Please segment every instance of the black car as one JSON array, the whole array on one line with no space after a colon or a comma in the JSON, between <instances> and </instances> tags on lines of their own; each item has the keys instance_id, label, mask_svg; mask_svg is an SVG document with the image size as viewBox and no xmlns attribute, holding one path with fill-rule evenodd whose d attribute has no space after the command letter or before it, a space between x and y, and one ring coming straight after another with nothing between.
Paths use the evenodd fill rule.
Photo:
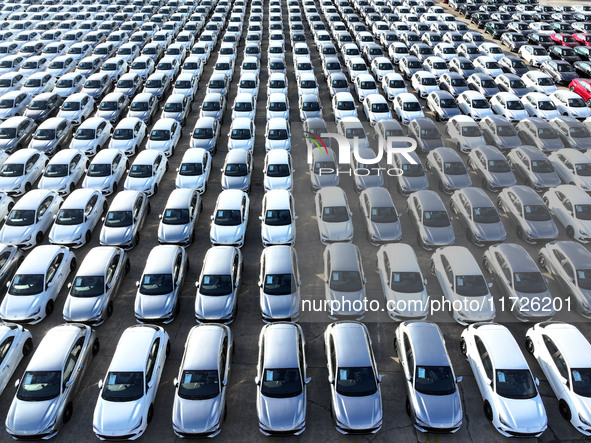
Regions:
<instances>
[{"instance_id":1,"label":"black car","mask_svg":"<svg viewBox=\"0 0 591 443\"><path fill-rule=\"evenodd\" d=\"M466 18L470 18L472 14L478 11L478 6L474 4L470 4L466 3L464 5L463 3L459 10L461 14L465 16Z\"/></svg>"},{"instance_id":2,"label":"black car","mask_svg":"<svg viewBox=\"0 0 591 443\"><path fill-rule=\"evenodd\" d=\"M591 61L580 61L574 63L575 72L581 77L587 78L591 78Z\"/></svg>"},{"instance_id":3,"label":"black car","mask_svg":"<svg viewBox=\"0 0 591 443\"><path fill-rule=\"evenodd\" d=\"M571 64L565 61L559 60L553 60L545 62L541 65L541 70L551 76L557 84L569 84L573 80L577 78L578 76L575 70Z\"/></svg>"},{"instance_id":4,"label":"black car","mask_svg":"<svg viewBox=\"0 0 591 443\"><path fill-rule=\"evenodd\" d=\"M550 48L549 54L552 59L565 61L569 63L573 63L582 60L576 53L573 48L565 46L555 46Z\"/></svg>"},{"instance_id":5,"label":"black car","mask_svg":"<svg viewBox=\"0 0 591 443\"><path fill-rule=\"evenodd\" d=\"M501 38L501 42L507 46L512 52L516 52L523 46L527 44L527 38L522 34L518 32L505 32Z\"/></svg>"},{"instance_id":6,"label":"black car","mask_svg":"<svg viewBox=\"0 0 591 443\"><path fill-rule=\"evenodd\" d=\"M583 61L590 60L591 60L591 47L587 46L578 46L574 48L574 50L575 54L579 56Z\"/></svg>"},{"instance_id":7,"label":"black car","mask_svg":"<svg viewBox=\"0 0 591 443\"><path fill-rule=\"evenodd\" d=\"M524 74L529 70L521 58L515 56L509 55L511 56L506 56L500 59L498 63L502 68L505 73L514 74L520 76Z\"/></svg>"},{"instance_id":8,"label":"black car","mask_svg":"<svg viewBox=\"0 0 591 443\"><path fill-rule=\"evenodd\" d=\"M555 46L555 42L550 38L548 34L540 33L532 33L527 36L528 43L532 45L542 46L547 49Z\"/></svg>"},{"instance_id":9,"label":"black car","mask_svg":"<svg viewBox=\"0 0 591 443\"><path fill-rule=\"evenodd\" d=\"M493 21L500 22L506 25L506 26L513 21L513 17L511 14L505 13L498 11L500 12L495 12L491 13L491 20Z\"/></svg>"},{"instance_id":10,"label":"black car","mask_svg":"<svg viewBox=\"0 0 591 443\"><path fill-rule=\"evenodd\" d=\"M490 21L491 18L490 14L482 12L477 12L472 15L470 19L473 24L477 25L477 27L481 29L484 28L485 24Z\"/></svg>"},{"instance_id":11,"label":"black car","mask_svg":"<svg viewBox=\"0 0 591 443\"><path fill-rule=\"evenodd\" d=\"M504 33L508 32L508 30L505 24L501 22L497 22L491 21L485 24L484 31L489 34L495 39L500 39Z\"/></svg>"}]
</instances>

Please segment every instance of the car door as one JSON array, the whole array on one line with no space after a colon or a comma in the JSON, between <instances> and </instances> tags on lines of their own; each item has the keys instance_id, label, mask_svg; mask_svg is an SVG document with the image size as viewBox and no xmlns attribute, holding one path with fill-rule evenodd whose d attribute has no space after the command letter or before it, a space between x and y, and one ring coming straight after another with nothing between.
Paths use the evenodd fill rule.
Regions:
<instances>
[{"instance_id":1,"label":"car door","mask_svg":"<svg viewBox=\"0 0 591 443\"><path fill-rule=\"evenodd\" d=\"M41 231L45 231L49 226L52 222L52 214L50 210L49 210L53 202L54 198L51 194L43 200L40 204L37 210L37 215L36 220L37 228Z\"/></svg>"},{"instance_id":2,"label":"car door","mask_svg":"<svg viewBox=\"0 0 591 443\"><path fill-rule=\"evenodd\" d=\"M485 346L481 339L476 335L474 336L475 346L477 351L475 356L470 361L474 364L472 368L475 374L475 379L483 398L490 398L491 390L493 389L494 377L494 371L491 359Z\"/></svg>"},{"instance_id":3,"label":"car door","mask_svg":"<svg viewBox=\"0 0 591 443\"><path fill-rule=\"evenodd\" d=\"M45 294L47 299L51 298L55 300L58 294L61 287L61 282L63 278L64 273L61 265L62 265L64 258L64 252L59 252L56 256L52 261L48 267L45 278Z\"/></svg>"},{"instance_id":4,"label":"car door","mask_svg":"<svg viewBox=\"0 0 591 443\"><path fill-rule=\"evenodd\" d=\"M144 408L148 408L155 398L157 381L159 381L160 365L158 358L160 342L160 338L158 336L152 344L147 360L145 370L145 383L146 401L143 406Z\"/></svg>"},{"instance_id":5,"label":"car door","mask_svg":"<svg viewBox=\"0 0 591 443\"><path fill-rule=\"evenodd\" d=\"M62 390L61 405L64 406L69 399L74 395L76 386L79 383L82 370L85 366L81 360L85 340L85 336L83 336L78 338L71 350L65 362L62 377Z\"/></svg>"},{"instance_id":6,"label":"car door","mask_svg":"<svg viewBox=\"0 0 591 443\"><path fill-rule=\"evenodd\" d=\"M76 154L72 159L69 164L69 174L71 182L74 183L78 181L81 177L85 169L80 164L82 158L81 154Z\"/></svg>"},{"instance_id":7,"label":"car door","mask_svg":"<svg viewBox=\"0 0 591 443\"><path fill-rule=\"evenodd\" d=\"M18 352L14 352L11 348L13 347L15 338L14 331L10 331L10 335L4 339L0 345L0 380L4 380L9 376L20 360L20 356Z\"/></svg>"},{"instance_id":8,"label":"car door","mask_svg":"<svg viewBox=\"0 0 591 443\"><path fill-rule=\"evenodd\" d=\"M94 229L100 217L102 210L97 203L98 203L99 194L95 192L88 201L85 207L84 216L85 216L84 220L90 230Z\"/></svg>"}]
</instances>

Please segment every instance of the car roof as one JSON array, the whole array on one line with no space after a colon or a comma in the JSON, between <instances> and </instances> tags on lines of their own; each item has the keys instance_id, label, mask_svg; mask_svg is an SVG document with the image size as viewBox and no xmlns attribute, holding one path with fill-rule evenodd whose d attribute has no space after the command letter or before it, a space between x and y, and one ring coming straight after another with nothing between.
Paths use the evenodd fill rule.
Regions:
<instances>
[{"instance_id":1,"label":"car roof","mask_svg":"<svg viewBox=\"0 0 591 443\"><path fill-rule=\"evenodd\" d=\"M362 324L355 322L347 322L343 321L334 323L332 327L332 335L334 339L337 363L337 367L362 367L373 366L369 351L368 340L366 333L367 329Z\"/></svg>"},{"instance_id":2,"label":"car roof","mask_svg":"<svg viewBox=\"0 0 591 443\"><path fill-rule=\"evenodd\" d=\"M225 327L217 324L202 324L192 328L189 333L187 341L183 365L183 369L188 370L199 370L197 369L207 370L218 369L218 364L223 337L225 336Z\"/></svg>"},{"instance_id":3,"label":"car roof","mask_svg":"<svg viewBox=\"0 0 591 443\"><path fill-rule=\"evenodd\" d=\"M283 322L271 324L264 327L264 334L263 338L264 342L264 366L267 368L299 368L298 353L298 336L299 332L298 327L294 324ZM297 352L288 352L293 350Z\"/></svg>"},{"instance_id":4,"label":"car roof","mask_svg":"<svg viewBox=\"0 0 591 443\"><path fill-rule=\"evenodd\" d=\"M481 338L496 369L529 369L521 351L511 332L504 326L495 323L481 324L476 323L473 327L476 328L476 334Z\"/></svg>"},{"instance_id":5,"label":"car roof","mask_svg":"<svg viewBox=\"0 0 591 443\"><path fill-rule=\"evenodd\" d=\"M491 200L485 192L481 188L473 187L465 187L458 191L464 194L468 199L473 206L480 207L495 207Z\"/></svg>"},{"instance_id":6,"label":"car roof","mask_svg":"<svg viewBox=\"0 0 591 443\"><path fill-rule=\"evenodd\" d=\"M524 185L515 185L504 189L506 189L516 194L523 204L527 205L530 204L543 204L542 200L536 192L531 187Z\"/></svg>"},{"instance_id":7,"label":"car roof","mask_svg":"<svg viewBox=\"0 0 591 443\"><path fill-rule=\"evenodd\" d=\"M134 325L124 330L120 338L109 367L109 371L144 372L147 358L151 348L155 335L160 328L153 325Z\"/></svg>"},{"instance_id":8,"label":"car roof","mask_svg":"<svg viewBox=\"0 0 591 443\"><path fill-rule=\"evenodd\" d=\"M411 342L414 355L415 364L423 366L450 366L450 364L445 346L443 337L439 328L435 323L419 321L410 321L405 323L406 328Z\"/></svg>"},{"instance_id":9,"label":"car roof","mask_svg":"<svg viewBox=\"0 0 591 443\"><path fill-rule=\"evenodd\" d=\"M245 129L250 128L251 124L253 123L251 119L247 117L234 118L231 124L231 128L234 129L241 129L239 128Z\"/></svg>"},{"instance_id":10,"label":"car roof","mask_svg":"<svg viewBox=\"0 0 591 443\"><path fill-rule=\"evenodd\" d=\"M144 149L137 155L133 163L134 165L147 164L153 164L156 159L162 155L161 151L154 149Z\"/></svg>"},{"instance_id":11,"label":"car roof","mask_svg":"<svg viewBox=\"0 0 591 443\"><path fill-rule=\"evenodd\" d=\"M368 197L373 208L374 207L394 207L393 202L390 194L386 188L380 187L371 187L362 191L362 195L364 195Z\"/></svg>"},{"instance_id":12,"label":"car roof","mask_svg":"<svg viewBox=\"0 0 591 443\"><path fill-rule=\"evenodd\" d=\"M245 194L243 191L235 189L224 190L219 193L216 206L220 209L239 209L242 203L242 199Z\"/></svg>"},{"instance_id":13,"label":"car roof","mask_svg":"<svg viewBox=\"0 0 591 443\"><path fill-rule=\"evenodd\" d=\"M112 246L100 246L94 248L91 250L92 254L87 254L87 255L80 265L76 273L77 276L100 276L104 275L111 260L120 249Z\"/></svg>"},{"instance_id":14,"label":"car roof","mask_svg":"<svg viewBox=\"0 0 591 443\"><path fill-rule=\"evenodd\" d=\"M102 162L112 162L116 155L121 154L125 155L123 153L123 152L117 149L102 149L104 150L100 150L92 160L92 163L97 164L101 163Z\"/></svg>"},{"instance_id":15,"label":"car roof","mask_svg":"<svg viewBox=\"0 0 591 443\"><path fill-rule=\"evenodd\" d=\"M203 269L202 274L215 274L225 275L231 273L232 259L234 255L236 248L232 246L214 246L207 250L207 252L203 261Z\"/></svg>"},{"instance_id":16,"label":"car roof","mask_svg":"<svg viewBox=\"0 0 591 443\"><path fill-rule=\"evenodd\" d=\"M502 154L500 150L493 146L489 145L483 145L477 148L487 159L492 160L505 160L506 162L506 157Z\"/></svg>"},{"instance_id":17,"label":"car roof","mask_svg":"<svg viewBox=\"0 0 591 443\"><path fill-rule=\"evenodd\" d=\"M93 129L98 127L101 123L106 122L104 123L109 123L106 119L99 117L90 117L80 124L79 128L89 128Z\"/></svg>"},{"instance_id":18,"label":"car roof","mask_svg":"<svg viewBox=\"0 0 591 443\"><path fill-rule=\"evenodd\" d=\"M391 266L391 269L400 272L421 272L414 249L411 245L404 243L392 243L385 245L381 248L386 253Z\"/></svg>"},{"instance_id":19,"label":"car roof","mask_svg":"<svg viewBox=\"0 0 591 443\"><path fill-rule=\"evenodd\" d=\"M12 128L16 127L25 121L33 121L27 117L21 116L15 116L9 118L0 124L0 127L5 128Z\"/></svg>"},{"instance_id":20,"label":"car roof","mask_svg":"<svg viewBox=\"0 0 591 443\"><path fill-rule=\"evenodd\" d=\"M538 325L541 329L542 334L546 333L551 338L565 358L568 365L572 368L586 368L591 366L591 345L582 333L573 325L560 322L543 322Z\"/></svg>"},{"instance_id":21,"label":"car roof","mask_svg":"<svg viewBox=\"0 0 591 443\"><path fill-rule=\"evenodd\" d=\"M16 272L18 274L45 274L48 266L57 254L62 251L67 251L67 248L56 245L40 245L35 248L35 253L27 255Z\"/></svg>"},{"instance_id":22,"label":"car roof","mask_svg":"<svg viewBox=\"0 0 591 443\"><path fill-rule=\"evenodd\" d=\"M438 194L434 191L430 190L420 190L410 194L415 196L420 203L424 211L429 210L445 210L445 206L444 206L442 201Z\"/></svg>"},{"instance_id":23,"label":"car roof","mask_svg":"<svg viewBox=\"0 0 591 443\"><path fill-rule=\"evenodd\" d=\"M174 267L176 258L178 253L181 249L181 247L177 245L172 245L159 245L154 247L150 252L146 261L143 274L172 274Z\"/></svg>"},{"instance_id":24,"label":"car roof","mask_svg":"<svg viewBox=\"0 0 591 443\"><path fill-rule=\"evenodd\" d=\"M326 248L330 255L332 269L336 269L340 271L360 271L361 264L359 261L358 250L356 244L339 242L330 244Z\"/></svg>"},{"instance_id":25,"label":"car roof","mask_svg":"<svg viewBox=\"0 0 591 443\"><path fill-rule=\"evenodd\" d=\"M525 249L521 245L514 243L501 243L494 247L503 253L505 258L509 263L514 272L540 272L535 262Z\"/></svg>"},{"instance_id":26,"label":"car roof","mask_svg":"<svg viewBox=\"0 0 591 443\"><path fill-rule=\"evenodd\" d=\"M62 324L51 329L46 333L37 348L27 367L27 371L43 371L62 370L65 362L70 352L71 348L79 334L88 327L78 324Z\"/></svg>"},{"instance_id":27,"label":"car roof","mask_svg":"<svg viewBox=\"0 0 591 443\"><path fill-rule=\"evenodd\" d=\"M264 194L263 199L267 208L278 209L290 209L291 193L290 191L283 189L274 189L270 190Z\"/></svg>"},{"instance_id":28,"label":"car roof","mask_svg":"<svg viewBox=\"0 0 591 443\"><path fill-rule=\"evenodd\" d=\"M137 123L141 121L142 120L136 117L126 117L122 119L119 122L116 127L117 129L121 129L134 128Z\"/></svg>"},{"instance_id":29,"label":"car roof","mask_svg":"<svg viewBox=\"0 0 591 443\"><path fill-rule=\"evenodd\" d=\"M48 164L61 164L68 163L77 155L83 154L83 152L79 150L75 149L64 149L59 151L49 160Z\"/></svg>"},{"instance_id":30,"label":"car roof","mask_svg":"<svg viewBox=\"0 0 591 443\"><path fill-rule=\"evenodd\" d=\"M550 244L553 244L561 249L565 255L567 255L572 262L577 265L578 268L582 269L586 269L591 267L591 254L584 246L579 243L572 241L557 241Z\"/></svg>"},{"instance_id":31,"label":"car roof","mask_svg":"<svg viewBox=\"0 0 591 443\"><path fill-rule=\"evenodd\" d=\"M546 160L547 158L545 154L535 147L530 145L523 145L517 148L518 149L527 155L530 159L541 160Z\"/></svg>"},{"instance_id":32,"label":"car roof","mask_svg":"<svg viewBox=\"0 0 591 443\"><path fill-rule=\"evenodd\" d=\"M439 249L447 258L452 268L464 275L482 275L482 272L476 260L468 248L461 246L448 246Z\"/></svg>"},{"instance_id":33,"label":"car roof","mask_svg":"<svg viewBox=\"0 0 591 443\"><path fill-rule=\"evenodd\" d=\"M263 254L265 258L265 267L264 272L267 274L286 274L292 272L292 247L288 245L274 245L263 249Z\"/></svg>"},{"instance_id":34,"label":"car roof","mask_svg":"<svg viewBox=\"0 0 591 443\"><path fill-rule=\"evenodd\" d=\"M139 191L131 190L124 190L118 192L113 199L109 207L109 211L113 211L122 210L126 211L131 209L137 198L141 194Z\"/></svg>"}]
</instances>

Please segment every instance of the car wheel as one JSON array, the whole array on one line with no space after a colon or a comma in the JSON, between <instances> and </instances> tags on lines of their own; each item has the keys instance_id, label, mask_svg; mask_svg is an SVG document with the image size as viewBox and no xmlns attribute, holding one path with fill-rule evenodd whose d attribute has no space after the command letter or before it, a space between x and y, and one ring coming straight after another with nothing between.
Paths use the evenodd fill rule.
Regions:
<instances>
[{"instance_id":1,"label":"car wheel","mask_svg":"<svg viewBox=\"0 0 591 443\"><path fill-rule=\"evenodd\" d=\"M152 420L153 416L153 405L151 404L148 411L147 417L147 421L148 425Z\"/></svg>"},{"instance_id":2,"label":"car wheel","mask_svg":"<svg viewBox=\"0 0 591 443\"><path fill-rule=\"evenodd\" d=\"M36 238L36 243L37 245L42 243L44 239L44 235L41 231L37 233Z\"/></svg>"},{"instance_id":3,"label":"car wheel","mask_svg":"<svg viewBox=\"0 0 591 443\"><path fill-rule=\"evenodd\" d=\"M124 272L126 276L129 273L130 269L130 263L129 259L127 259L125 265Z\"/></svg>"},{"instance_id":4,"label":"car wheel","mask_svg":"<svg viewBox=\"0 0 591 443\"><path fill-rule=\"evenodd\" d=\"M464 338L461 338L460 343L460 347L461 353L465 356L467 356L467 346L465 341Z\"/></svg>"},{"instance_id":5,"label":"car wheel","mask_svg":"<svg viewBox=\"0 0 591 443\"><path fill-rule=\"evenodd\" d=\"M165 351L166 353L166 357L168 357L170 353L170 341L167 342L166 351Z\"/></svg>"},{"instance_id":6,"label":"car wheel","mask_svg":"<svg viewBox=\"0 0 591 443\"><path fill-rule=\"evenodd\" d=\"M562 417L568 421L570 421L572 417L572 414L570 408L564 399L559 400L559 411Z\"/></svg>"},{"instance_id":7,"label":"car wheel","mask_svg":"<svg viewBox=\"0 0 591 443\"><path fill-rule=\"evenodd\" d=\"M77 264L76 258L75 257L71 260L70 265L70 272L74 272L76 270Z\"/></svg>"},{"instance_id":8,"label":"car wheel","mask_svg":"<svg viewBox=\"0 0 591 443\"><path fill-rule=\"evenodd\" d=\"M25 186L25 192L29 192L32 188L32 187L31 183L26 183Z\"/></svg>"},{"instance_id":9,"label":"car wheel","mask_svg":"<svg viewBox=\"0 0 591 443\"><path fill-rule=\"evenodd\" d=\"M140 241L140 234L138 233L137 232L134 238L134 245L138 245Z\"/></svg>"},{"instance_id":10,"label":"car wheel","mask_svg":"<svg viewBox=\"0 0 591 443\"><path fill-rule=\"evenodd\" d=\"M73 406L71 402L67 404L64 410L63 417L63 423L65 423L69 422L72 417L73 413Z\"/></svg>"},{"instance_id":11,"label":"car wheel","mask_svg":"<svg viewBox=\"0 0 591 443\"><path fill-rule=\"evenodd\" d=\"M430 263L430 271L432 275L436 275L436 273L435 264L433 260L431 260Z\"/></svg>"},{"instance_id":12,"label":"car wheel","mask_svg":"<svg viewBox=\"0 0 591 443\"><path fill-rule=\"evenodd\" d=\"M54 302L51 298L47 303L45 308L46 316L48 316L53 312L54 308Z\"/></svg>"},{"instance_id":13,"label":"car wheel","mask_svg":"<svg viewBox=\"0 0 591 443\"><path fill-rule=\"evenodd\" d=\"M517 236L520 240L524 240L524 235L523 230L521 226L518 226L516 232Z\"/></svg>"},{"instance_id":14,"label":"car wheel","mask_svg":"<svg viewBox=\"0 0 591 443\"><path fill-rule=\"evenodd\" d=\"M493 419L493 414L492 409L488 401L485 401L484 404L483 409L484 407L484 414L487 419L487 420L492 421Z\"/></svg>"},{"instance_id":15,"label":"car wheel","mask_svg":"<svg viewBox=\"0 0 591 443\"><path fill-rule=\"evenodd\" d=\"M525 346L528 353L532 355L534 354L535 348L533 342L530 337L526 337L525 342Z\"/></svg>"},{"instance_id":16,"label":"car wheel","mask_svg":"<svg viewBox=\"0 0 591 443\"><path fill-rule=\"evenodd\" d=\"M151 206L150 202L148 202L147 209L147 214L150 214L151 212Z\"/></svg>"},{"instance_id":17,"label":"car wheel","mask_svg":"<svg viewBox=\"0 0 591 443\"><path fill-rule=\"evenodd\" d=\"M457 209L453 201L451 201L450 204L450 209L451 209L453 213L457 215Z\"/></svg>"},{"instance_id":18,"label":"car wheel","mask_svg":"<svg viewBox=\"0 0 591 443\"><path fill-rule=\"evenodd\" d=\"M71 183L69 189L69 193L72 193L75 189L75 187L74 183Z\"/></svg>"},{"instance_id":19,"label":"car wheel","mask_svg":"<svg viewBox=\"0 0 591 443\"><path fill-rule=\"evenodd\" d=\"M155 195L157 193L158 189L158 185L156 184L155 183L153 190L153 195Z\"/></svg>"},{"instance_id":20,"label":"car wheel","mask_svg":"<svg viewBox=\"0 0 591 443\"><path fill-rule=\"evenodd\" d=\"M569 238L573 238L575 235L574 227L569 225L566 229L566 233Z\"/></svg>"},{"instance_id":21,"label":"car wheel","mask_svg":"<svg viewBox=\"0 0 591 443\"><path fill-rule=\"evenodd\" d=\"M393 341L393 347L395 356L398 356L398 346L396 338L396 336Z\"/></svg>"},{"instance_id":22,"label":"car wheel","mask_svg":"<svg viewBox=\"0 0 591 443\"><path fill-rule=\"evenodd\" d=\"M100 342L98 338L95 338L92 345L92 356L96 356L99 353L100 349Z\"/></svg>"},{"instance_id":23,"label":"car wheel","mask_svg":"<svg viewBox=\"0 0 591 443\"><path fill-rule=\"evenodd\" d=\"M88 243L91 241L91 235L92 237L91 231L87 231L85 238L85 242Z\"/></svg>"},{"instance_id":24,"label":"car wheel","mask_svg":"<svg viewBox=\"0 0 591 443\"><path fill-rule=\"evenodd\" d=\"M23 346L22 351L23 356L28 356L31 352L33 348L33 343L32 338L28 338L25 342Z\"/></svg>"},{"instance_id":25,"label":"car wheel","mask_svg":"<svg viewBox=\"0 0 591 443\"><path fill-rule=\"evenodd\" d=\"M109 301L106 309L106 313L107 317L111 317L113 313L113 302L111 301Z\"/></svg>"},{"instance_id":26,"label":"car wheel","mask_svg":"<svg viewBox=\"0 0 591 443\"><path fill-rule=\"evenodd\" d=\"M546 260L544 256L540 254L538 257L538 263L540 267L546 270L547 270L546 265Z\"/></svg>"},{"instance_id":27,"label":"car wheel","mask_svg":"<svg viewBox=\"0 0 591 443\"><path fill-rule=\"evenodd\" d=\"M118 186L117 182L115 182L112 187L112 194L115 194L117 192Z\"/></svg>"},{"instance_id":28,"label":"car wheel","mask_svg":"<svg viewBox=\"0 0 591 443\"><path fill-rule=\"evenodd\" d=\"M586 102L587 106L591 107L591 98L588 98Z\"/></svg>"},{"instance_id":29,"label":"car wheel","mask_svg":"<svg viewBox=\"0 0 591 443\"><path fill-rule=\"evenodd\" d=\"M409 417L411 416L411 412L410 403L408 397L406 397L405 404L405 409L406 413Z\"/></svg>"}]
</instances>

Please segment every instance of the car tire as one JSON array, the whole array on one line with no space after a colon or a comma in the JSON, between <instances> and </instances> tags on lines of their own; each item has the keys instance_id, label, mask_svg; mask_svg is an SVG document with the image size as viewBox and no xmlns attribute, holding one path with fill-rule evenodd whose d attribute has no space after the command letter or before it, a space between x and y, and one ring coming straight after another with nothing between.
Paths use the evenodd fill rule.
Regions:
<instances>
[{"instance_id":1,"label":"car tire","mask_svg":"<svg viewBox=\"0 0 591 443\"><path fill-rule=\"evenodd\" d=\"M92 236L91 231L87 231L85 238L85 243L90 243Z\"/></svg>"},{"instance_id":2,"label":"car tire","mask_svg":"<svg viewBox=\"0 0 591 443\"><path fill-rule=\"evenodd\" d=\"M147 417L147 421L148 425L152 420L153 416L153 404L151 404L148 411Z\"/></svg>"},{"instance_id":3,"label":"car tire","mask_svg":"<svg viewBox=\"0 0 591 443\"><path fill-rule=\"evenodd\" d=\"M153 195L155 195L157 193L158 189L158 185L156 184L155 183L153 191Z\"/></svg>"},{"instance_id":4,"label":"car tire","mask_svg":"<svg viewBox=\"0 0 591 443\"><path fill-rule=\"evenodd\" d=\"M409 397L406 397L405 402L405 409L406 413L410 418L411 414L411 411L410 402L408 398Z\"/></svg>"},{"instance_id":5,"label":"car tire","mask_svg":"<svg viewBox=\"0 0 591 443\"><path fill-rule=\"evenodd\" d=\"M118 186L117 182L115 182L112 187L112 194L116 194L117 192Z\"/></svg>"},{"instance_id":6,"label":"car tire","mask_svg":"<svg viewBox=\"0 0 591 443\"><path fill-rule=\"evenodd\" d=\"M29 355L32 351L33 347L33 342L32 338L28 338L23 345L22 351L22 355L25 357Z\"/></svg>"},{"instance_id":7,"label":"car tire","mask_svg":"<svg viewBox=\"0 0 591 443\"><path fill-rule=\"evenodd\" d=\"M170 341L168 341L166 347L166 352L165 350L166 356L167 357L168 357L170 353Z\"/></svg>"},{"instance_id":8,"label":"car tire","mask_svg":"<svg viewBox=\"0 0 591 443\"><path fill-rule=\"evenodd\" d=\"M47 302L45 310L46 316L49 316L54 310L54 301L51 299Z\"/></svg>"},{"instance_id":9,"label":"car tire","mask_svg":"<svg viewBox=\"0 0 591 443\"><path fill-rule=\"evenodd\" d=\"M96 356L99 353L100 349L100 342L98 338L95 338L92 345L92 356Z\"/></svg>"},{"instance_id":10,"label":"car tire","mask_svg":"<svg viewBox=\"0 0 591 443\"><path fill-rule=\"evenodd\" d=\"M63 417L63 422L64 424L69 422L71 420L73 413L73 406L71 402L67 404L64 410Z\"/></svg>"},{"instance_id":11,"label":"car tire","mask_svg":"<svg viewBox=\"0 0 591 443\"><path fill-rule=\"evenodd\" d=\"M111 301L109 301L107 305L106 312L106 314L107 318L111 317L113 313L113 302Z\"/></svg>"},{"instance_id":12,"label":"car tire","mask_svg":"<svg viewBox=\"0 0 591 443\"><path fill-rule=\"evenodd\" d=\"M540 254L539 256L538 254L538 259L537 261L539 266L545 270L547 270L546 264L546 260L544 256Z\"/></svg>"},{"instance_id":13,"label":"car tire","mask_svg":"<svg viewBox=\"0 0 591 443\"><path fill-rule=\"evenodd\" d=\"M70 271L71 273L75 272L77 266L77 262L75 257L71 260L70 265Z\"/></svg>"},{"instance_id":14,"label":"car tire","mask_svg":"<svg viewBox=\"0 0 591 443\"><path fill-rule=\"evenodd\" d=\"M136 234L134 238L134 242L133 240L134 245L138 245L140 241L140 236L139 232L137 233Z\"/></svg>"},{"instance_id":15,"label":"car tire","mask_svg":"<svg viewBox=\"0 0 591 443\"><path fill-rule=\"evenodd\" d=\"M25 192L29 192L32 188L32 187L31 183L28 183L28 181L25 185Z\"/></svg>"},{"instance_id":16,"label":"car tire","mask_svg":"<svg viewBox=\"0 0 591 443\"><path fill-rule=\"evenodd\" d=\"M574 230L573 226L569 225L566 229L566 233L569 238L574 238L575 234L575 230Z\"/></svg>"},{"instance_id":17,"label":"car tire","mask_svg":"<svg viewBox=\"0 0 591 443\"><path fill-rule=\"evenodd\" d=\"M524 234L523 230L521 226L518 226L516 232L517 237L521 240L524 240Z\"/></svg>"},{"instance_id":18,"label":"car tire","mask_svg":"<svg viewBox=\"0 0 591 443\"><path fill-rule=\"evenodd\" d=\"M485 416L488 421L492 422L493 418L493 412L490 403L487 401L485 401L483 407Z\"/></svg>"},{"instance_id":19,"label":"car tire","mask_svg":"<svg viewBox=\"0 0 591 443\"><path fill-rule=\"evenodd\" d=\"M535 350L535 346L534 346L533 342L530 337L526 337L525 342L525 346L526 350L529 354L533 355Z\"/></svg>"},{"instance_id":20,"label":"car tire","mask_svg":"<svg viewBox=\"0 0 591 443\"><path fill-rule=\"evenodd\" d=\"M561 399L559 402L559 411L561 415L565 420L570 421L572 418L572 414L569 406L565 400Z\"/></svg>"},{"instance_id":21,"label":"car tire","mask_svg":"<svg viewBox=\"0 0 591 443\"><path fill-rule=\"evenodd\" d=\"M125 265L124 270L124 274L127 275L129 273L130 269L130 263L129 259L127 259Z\"/></svg>"},{"instance_id":22,"label":"car tire","mask_svg":"<svg viewBox=\"0 0 591 443\"><path fill-rule=\"evenodd\" d=\"M36 236L36 244L38 245L42 243L44 239L44 235L43 232L39 231Z\"/></svg>"},{"instance_id":23,"label":"car tire","mask_svg":"<svg viewBox=\"0 0 591 443\"><path fill-rule=\"evenodd\" d=\"M460 350L462 354L466 357L467 357L467 346L464 338L461 338L460 343Z\"/></svg>"}]
</instances>

